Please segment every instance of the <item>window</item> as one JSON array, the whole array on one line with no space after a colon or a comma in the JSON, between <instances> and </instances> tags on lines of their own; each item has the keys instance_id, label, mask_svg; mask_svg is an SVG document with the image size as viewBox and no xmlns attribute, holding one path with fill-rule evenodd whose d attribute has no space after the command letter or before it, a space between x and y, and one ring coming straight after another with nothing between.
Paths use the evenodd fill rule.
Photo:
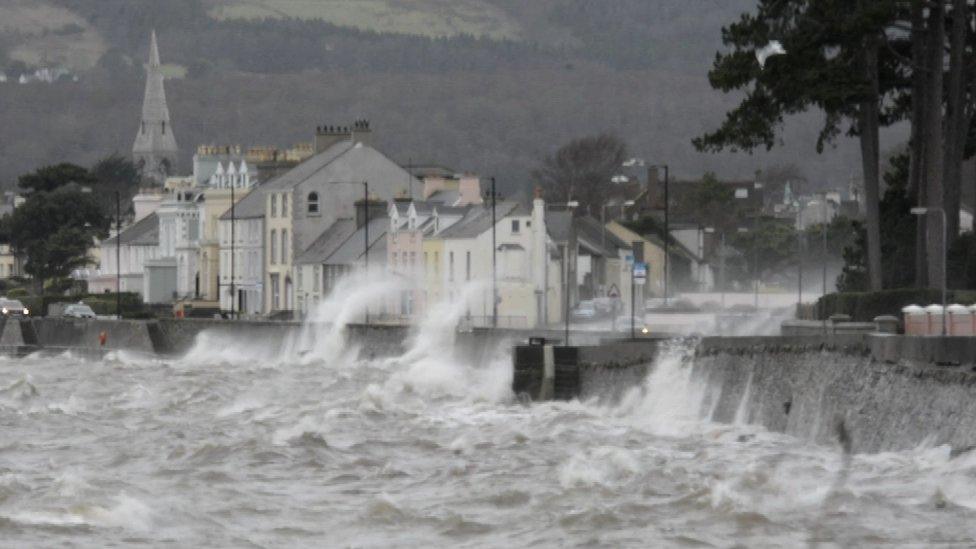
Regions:
<instances>
[{"instance_id":1,"label":"window","mask_svg":"<svg viewBox=\"0 0 976 549\"><path fill-rule=\"evenodd\" d=\"M424 268L424 272L427 273L429 272L429 261L428 252L424 252L423 255Z\"/></svg>"},{"instance_id":2,"label":"window","mask_svg":"<svg viewBox=\"0 0 976 549\"><path fill-rule=\"evenodd\" d=\"M277 217L277 194L270 194L270 217Z\"/></svg>"},{"instance_id":3,"label":"window","mask_svg":"<svg viewBox=\"0 0 976 549\"><path fill-rule=\"evenodd\" d=\"M471 252L467 250L466 255L466 281L470 281L471 279Z\"/></svg>"},{"instance_id":4,"label":"window","mask_svg":"<svg viewBox=\"0 0 976 549\"><path fill-rule=\"evenodd\" d=\"M164 134L165 136L166 130L166 122L164 121L162 121L162 134Z\"/></svg>"},{"instance_id":5,"label":"window","mask_svg":"<svg viewBox=\"0 0 976 549\"><path fill-rule=\"evenodd\" d=\"M434 270L436 274L439 274L439 252L434 251Z\"/></svg>"},{"instance_id":6,"label":"window","mask_svg":"<svg viewBox=\"0 0 976 549\"><path fill-rule=\"evenodd\" d=\"M287 264L288 260L288 232L286 229L282 229L281 236L281 264Z\"/></svg>"},{"instance_id":7,"label":"window","mask_svg":"<svg viewBox=\"0 0 976 549\"><path fill-rule=\"evenodd\" d=\"M288 217L288 195L284 193L281 196L281 203L282 217Z\"/></svg>"},{"instance_id":8,"label":"window","mask_svg":"<svg viewBox=\"0 0 976 549\"><path fill-rule=\"evenodd\" d=\"M449 252L449 281L453 281L454 279L454 254L453 252Z\"/></svg>"},{"instance_id":9,"label":"window","mask_svg":"<svg viewBox=\"0 0 976 549\"><path fill-rule=\"evenodd\" d=\"M270 264L276 264L277 254L277 234L276 230L272 229L270 233Z\"/></svg>"},{"instance_id":10,"label":"window","mask_svg":"<svg viewBox=\"0 0 976 549\"><path fill-rule=\"evenodd\" d=\"M320 266L317 265L313 267L313 292L320 292Z\"/></svg>"},{"instance_id":11,"label":"window","mask_svg":"<svg viewBox=\"0 0 976 549\"><path fill-rule=\"evenodd\" d=\"M319 213L319 198L317 192L312 192L308 194L307 205L307 212L310 214L315 214Z\"/></svg>"},{"instance_id":12,"label":"window","mask_svg":"<svg viewBox=\"0 0 976 549\"><path fill-rule=\"evenodd\" d=\"M391 264L395 270L397 268L398 254L397 252L393 252L392 255L392 260Z\"/></svg>"},{"instance_id":13,"label":"window","mask_svg":"<svg viewBox=\"0 0 976 549\"><path fill-rule=\"evenodd\" d=\"M511 232L514 234L518 234L520 231L520 224L519 220L516 219L511 221Z\"/></svg>"}]
</instances>

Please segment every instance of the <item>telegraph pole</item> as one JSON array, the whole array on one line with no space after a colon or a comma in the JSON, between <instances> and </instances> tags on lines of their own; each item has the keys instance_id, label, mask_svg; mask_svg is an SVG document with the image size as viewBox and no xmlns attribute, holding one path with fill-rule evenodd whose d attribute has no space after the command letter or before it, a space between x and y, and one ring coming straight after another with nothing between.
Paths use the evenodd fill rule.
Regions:
<instances>
[{"instance_id":1,"label":"telegraph pole","mask_svg":"<svg viewBox=\"0 0 976 549\"><path fill-rule=\"evenodd\" d=\"M369 204L368 181L363 181L364 191L364 255L365 273L368 280L369 273L369 213ZM365 324L369 326L369 308L367 303L365 311Z\"/></svg>"},{"instance_id":2,"label":"telegraph pole","mask_svg":"<svg viewBox=\"0 0 976 549\"><path fill-rule=\"evenodd\" d=\"M495 177L491 177L491 199L492 235L492 327L497 329L498 313L497 271L497 255L496 232L496 208L497 198Z\"/></svg>"},{"instance_id":3,"label":"telegraph pole","mask_svg":"<svg viewBox=\"0 0 976 549\"><path fill-rule=\"evenodd\" d=\"M118 319L122 319L121 306L121 267L120 254L122 242L121 235L121 193L117 189L115 193L116 203L116 213L117 241L116 252L117 274L116 310Z\"/></svg>"},{"instance_id":4,"label":"telegraph pole","mask_svg":"<svg viewBox=\"0 0 976 549\"><path fill-rule=\"evenodd\" d=\"M236 268L235 255L236 249L235 218L236 214L235 207L235 182L231 180L231 230L230 239L231 243L230 266L231 275L230 278L230 296L231 318L236 318L237 314L237 307L235 306L236 292L235 280L236 276Z\"/></svg>"}]
</instances>

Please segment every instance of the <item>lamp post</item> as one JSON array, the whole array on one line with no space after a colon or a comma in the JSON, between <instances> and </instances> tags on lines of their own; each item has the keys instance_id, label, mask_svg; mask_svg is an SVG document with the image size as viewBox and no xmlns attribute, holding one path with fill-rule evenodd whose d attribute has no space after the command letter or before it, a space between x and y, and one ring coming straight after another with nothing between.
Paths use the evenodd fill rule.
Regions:
<instances>
[{"instance_id":1,"label":"lamp post","mask_svg":"<svg viewBox=\"0 0 976 549\"><path fill-rule=\"evenodd\" d=\"M621 165L624 167L647 167L649 172L652 169L664 169L664 233L663 237L664 243L664 305L668 308L669 294L670 262L669 257L669 241L670 237L669 228L669 167L667 164L653 165L647 165L645 160L638 158L630 158Z\"/></svg>"},{"instance_id":2,"label":"lamp post","mask_svg":"<svg viewBox=\"0 0 976 549\"><path fill-rule=\"evenodd\" d=\"M568 238L564 251L564 301L565 311L564 315L565 327L564 346L569 346L570 342L570 304L571 300L570 293L570 276L571 270L569 266L570 256L570 250L569 245L571 239ZM567 209L571 211L579 206L579 202L570 200L565 205ZM571 214L570 219L570 233L572 233L572 224L573 222Z\"/></svg>"},{"instance_id":3,"label":"lamp post","mask_svg":"<svg viewBox=\"0 0 976 549\"><path fill-rule=\"evenodd\" d=\"M364 259L365 275L368 280L369 272L369 225L370 221L368 181L363 181L364 193ZM369 326L369 307L367 302L365 309L365 324Z\"/></svg>"},{"instance_id":4,"label":"lamp post","mask_svg":"<svg viewBox=\"0 0 976 549\"><path fill-rule=\"evenodd\" d=\"M115 191L116 207L116 223L117 233L116 237L117 241L116 252L117 274L116 311L118 319L122 319L121 306L121 267L120 254L122 242L121 237L121 194L119 190Z\"/></svg>"},{"instance_id":5,"label":"lamp post","mask_svg":"<svg viewBox=\"0 0 976 549\"><path fill-rule=\"evenodd\" d=\"M823 216L821 225L822 255L822 297L825 308L826 304L825 298L827 294L827 257L828 251L827 242L828 238L827 233L827 228L829 212L826 192L822 192L822 210ZM827 333L827 319L826 310L824 310L824 317L822 320L822 331L825 336Z\"/></svg>"},{"instance_id":6,"label":"lamp post","mask_svg":"<svg viewBox=\"0 0 976 549\"><path fill-rule=\"evenodd\" d=\"M726 250L725 237L725 231L719 231L714 227L707 227L703 230L708 234L720 233L720 238L719 257L720 263L719 286L721 297L721 305L724 310L725 304L725 254Z\"/></svg>"},{"instance_id":7,"label":"lamp post","mask_svg":"<svg viewBox=\"0 0 976 549\"><path fill-rule=\"evenodd\" d=\"M794 202L793 205L797 213L796 225L797 239L797 246L796 250L797 256L797 271L798 275L797 290L797 309L796 316L799 318L802 305L802 296L803 292L802 288L803 280L803 236L801 220L801 212L799 202Z\"/></svg>"},{"instance_id":8,"label":"lamp post","mask_svg":"<svg viewBox=\"0 0 976 549\"><path fill-rule=\"evenodd\" d=\"M496 217L496 207L498 195L496 191L496 181L495 177L490 177L491 187L487 197L491 199L491 217L492 225L491 229L492 251L492 284L491 288L492 302L492 327L497 329L498 313L497 271L497 254L496 231L497 220Z\"/></svg>"},{"instance_id":9,"label":"lamp post","mask_svg":"<svg viewBox=\"0 0 976 549\"><path fill-rule=\"evenodd\" d=\"M236 184L232 179L231 184L231 209L230 207L231 218L230 241L231 239L230 261L231 265L230 290L231 319L236 318L237 307L235 306L236 292L235 280L236 274L235 251L236 240L235 227L235 218L236 214L235 207L235 190Z\"/></svg>"},{"instance_id":10,"label":"lamp post","mask_svg":"<svg viewBox=\"0 0 976 549\"><path fill-rule=\"evenodd\" d=\"M924 216L934 212L939 213L942 221L942 283L942 337L947 336L947 313L946 309L947 305L947 222L945 210L940 207L913 207L910 211L913 215L920 216Z\"/></svg>"}]
</instances>

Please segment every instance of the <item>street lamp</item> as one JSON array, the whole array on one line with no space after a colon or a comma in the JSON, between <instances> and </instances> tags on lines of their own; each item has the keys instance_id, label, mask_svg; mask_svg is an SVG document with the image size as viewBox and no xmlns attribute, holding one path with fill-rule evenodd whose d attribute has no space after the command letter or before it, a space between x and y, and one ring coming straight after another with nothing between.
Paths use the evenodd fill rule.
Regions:
<instances>
[{"instance_id":1,"label":"street lamp","mask_svg":"<svg viewBox=\"0 0 976 549\"><path fill-rule=\"evenodd\" d=\"M665 174L664 179L664 232L663 238L664 242L664 303L666 309L668 307L669 293L670 264L669 257L669 241L670 237L669 228L669 167L667 164L653 165L648 165L644 159L636 158L632 158L623 162L622 167L647 167L648 171L652 169L663 169Z\"/></svg>"},{"instance_id":2,"label":"street lamp","mask_svg":"<svg viewBox=\"0 0 976 549\"><path fill-rule=\"evenodd\" d=\"M942 317L942 335L944 338L947 334L947 313L946 309L947 305L947 223L945 210L940 207L931 208L925 207L913 207L910 211L913 215L920 216L924 216L936 212L940 214L942 225Z\"/></svg>"},{"instance_id":3,"label":"street lamp","mask_svg":"<svg viewBox=\"0 0 976 549\"><path fill-rule=\"evenodd\" d=\"M369 216L369 186L368 181L363 181L362 183L364 190L364 262L365 272L364 274L367 280L369 275L369 225L370 221ZM365 309L365 325L369 327L369 306L367 302Z\"/></svg>"},{"instance_id":4,"label":"street lamp","mask_svg":"<svg viewBox=\"0 0 976 549\"><path fill-rule=\"evenodd\" d=\"M724 230L720 232L720 246L719 250L720 268L720 281L721 305L724 310L726 301L725 291L726 279L725 281L726 239L726 234ZM716 228L712 227L705 227L705 232L709 234L713 234L717 232Z\"/></svg>"},{"instance_id":5,"label":"street lamp","mask_svg":"<svg viewBox=\"0 0 976 549\"><path fill-rule=\"evenodd\" d=\"M569 347L570 341L570 272L569 263L570 259L569 240L569 236L563 252L564 275L563 279L564 285L564 301L565 341L564 345ZM570 221L570 232L572 232L572 211L579 206L579 201L571 200L563 204L546 204L547 208L562 206L571 212Z\"/></svg>"},{"instance_id":6,"label":"street lamp","mask_svg":"<svg viewBox=\"0 0 976 549\"><path fill-rule=\"evenodd\" d=\"M496 181L495 177L490 177L491 187L490 191L485 193L485 198L491 200L492 240L492 328L497 328L498 306L497 279L497 260L496 227L497 223L496 216L496 207L497 201L500 196L496 191Z\"/></svg>"},{"instance_id":7,"label":"street lamp","mask_svg":"<svg viewBox=\"0 0 976 549\"><path fill-rule=\"evenodd\" d=\"M606 248L606 235L607 231L606 226L607 223L606 218L607 208L612 205L608 203L604 203L601 208L601 221L603 226L602 233L602 244L603 248ZM633 206L636 202L633 200L628 200L619 204L621 210L621 214L623 216L624 208Z\"/></svg>"}]
</instances>

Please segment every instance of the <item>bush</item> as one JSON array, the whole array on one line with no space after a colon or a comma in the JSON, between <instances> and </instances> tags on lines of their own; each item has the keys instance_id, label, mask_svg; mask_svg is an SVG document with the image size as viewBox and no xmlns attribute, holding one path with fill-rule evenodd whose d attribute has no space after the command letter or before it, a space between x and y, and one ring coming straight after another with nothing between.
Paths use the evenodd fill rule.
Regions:
<instances>
[{"instance_id":1,"label":"bush","mask_svg":"<svg viewBox=\"0 0 976 549\"><path fill-rule=\"evenodd\" d=\"M869 322L878 316L885 315L900 316L902 307L913 304L924 306L931 304L940 304L942 299L941 290L907 288L872 292L852 292L828 294L817 301L816 308L817 319L822 320L836 314L847 314L855 321ZM958 303L968 305L976 303L976 290L949 290L947 297L949 303Z\"/></svg>"},{"instance_id":2,"label":"bush","mask_svg":"<svg viewBox=\"0 0 976 549\"><path fill-rule=\"evenodd\" d=\"M115 315L117 311L116 294L112 293L103 293L78 296L50 295L19 298L34 314L43 316L47 315L48 305L60 303L76 303L81 301L90 306L97 315ZM123 292L121 296L121 309L123 317L136 319L153 318L151 313L142 302L141 297L136 293Z\"/></svg>"}]
</instances>

